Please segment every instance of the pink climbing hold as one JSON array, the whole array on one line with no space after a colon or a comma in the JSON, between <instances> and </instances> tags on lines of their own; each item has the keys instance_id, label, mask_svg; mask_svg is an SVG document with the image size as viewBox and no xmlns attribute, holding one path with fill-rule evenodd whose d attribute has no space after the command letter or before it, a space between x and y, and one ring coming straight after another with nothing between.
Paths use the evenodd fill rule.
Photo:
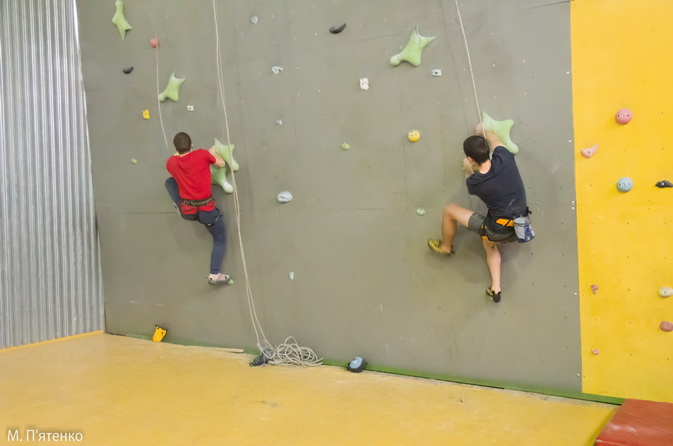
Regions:
<instances>
[{"instance_id":1,"label":"pink climbing hold","mask_svg":"<svg viewBox=\"0 0 673 446\"><path fill-rule=\"evenodd\" d=\"M592 292L594 293L592 294L597 294L598 289L599 289L598 285L593 285L593 283L590 287Z\"/></svg>"},{"instance_id":2,"label":"pink climbing hold","mask_svg":"<svg viewBox=\"0 0 673 446\"><path fill-rule=\"evenodd\" d=\"M588 159L592 157L596 152L598 148L598 146L597 144L589 148L581 150L581 155Z\"/></svg>"},{"instance_id":3,"label":"pink climbing hold","mask_svg":"<svg viewBox=\"0 0 673 446\"><path fill-rule=\"evenodd\" d=\"M159 46L159 42L158 38L155 37L150 39L150 44L153 48L157 48Z\"/></svg>"},{"instance_id":4,"label":"pink climbing hold","mask_svg":"<svg viewBox=\"0 0 673 446\"><path fill-rule=\"evenodd\" d=\"M624 125L630 122L632 118L632 112L628 109L624 108L619 110L616 114L615 118L617 123Z\"/></svg>"},{"instance_id":5,"label":"pink climbing hold","mask_svg":"<svg viewBox=\"0 0 673 446\"><path fill-rule=\"evenodd\" d=\"M673 323L668 321L662 321L660 324L660 328L662 331L669 332L673 331Z\"/></svg>"},{"instance_id":6,"label":"pink climbing hold","mask_svg":"<svg viewBox=\"0 0 673 446\"><path fill-rule=\"evenodd\" d=\"M600 351L599 349L593 349L591 350L592 354L597 355L601 352Z\"/></svg>"}]
</instances>

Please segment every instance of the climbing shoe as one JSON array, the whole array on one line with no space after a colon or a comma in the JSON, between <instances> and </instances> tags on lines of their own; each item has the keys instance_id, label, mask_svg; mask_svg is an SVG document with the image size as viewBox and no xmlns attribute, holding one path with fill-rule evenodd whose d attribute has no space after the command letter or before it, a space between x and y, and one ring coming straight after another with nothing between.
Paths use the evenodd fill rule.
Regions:
<instances>
[{"instance_id":1,"label":"climbing shoe","mask_svg":"<svg viewBox=\"0 0 673 446\"><path fill-rule=\"evenodd\" d=\"M225 274L220 273L218 274L210 274L208 277L208 283L211 285L230 284L234 282L233 281L230 276Z\"/></svg>"},{"instance_id":2,"label":"climbing shoe","mask_svg":"<svg viewBox=\"0 0 673 446\"><path fill-rule=\"evenodd\" d=\"M454 254L455 252L452 246L450 252L446 252L442 250L442 241L438 239L428 239L427 243L429 248L436 253L448 256Z\"/></svg>"},{"instance_id":3,"label":"climbing shoe","mask_svg":"<svg viewBox=\"0 0 673 446\"><path fill-rule=\"evenodd\" d=\"M490 287L486 289L486 294L490 297L493 302L497 303L501 301L501 292L494 292Z\"/></svg>"}]
</instances>

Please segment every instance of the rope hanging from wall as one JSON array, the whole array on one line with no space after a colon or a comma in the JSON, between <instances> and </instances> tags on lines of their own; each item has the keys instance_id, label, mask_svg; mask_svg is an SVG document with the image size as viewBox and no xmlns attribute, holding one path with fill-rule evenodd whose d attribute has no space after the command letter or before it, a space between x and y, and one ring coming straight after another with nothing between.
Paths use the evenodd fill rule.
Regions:
<instances>
[{"instance_id":1,"label":"rope hanging from wall","mask_svg":"<svg viewBox=\"0 0 673 446\"><path fill-rule=\"evenodd\" d=\"M241 226L240 204L236 182L235 174L231 168L231 173L237 231L239 245L244 274L247 301L253 326L257 341L257 345L261 353L250 365L259 365L266 363L277 365L281 364L288 365L315 366L320 365L322 361L310 348L299 346L293 336L288 337L285 342L274 347L264 333L257 314L250 282L242 237ZM218 85L219 94L224 114L224 121L226 133L227 144L231 145L230 135L225 97L224 78L219 49L219 29L218 25L216 1L212 1L215 28L216 48L216 58Z\"/></svg>"}]
</instances>

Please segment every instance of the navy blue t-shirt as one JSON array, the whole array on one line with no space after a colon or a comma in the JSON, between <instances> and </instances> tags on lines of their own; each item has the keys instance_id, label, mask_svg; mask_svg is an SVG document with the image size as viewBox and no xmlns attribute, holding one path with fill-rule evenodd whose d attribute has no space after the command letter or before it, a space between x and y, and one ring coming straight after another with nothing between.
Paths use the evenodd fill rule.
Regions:
<instances>
[{"instance_id":1,"label":"navy blue t-shirt","mask_svg":"<svg viewBox=\"0 0 673 446\"><path fill-rule=\"evenodd\" d=\"M519 171L516 164L514 155L502 146L498 146L493 151L490 170L484 174L477 172L468 177L466 181L469 194L478 196L487 206L490 214L495 217L514 218L519 216L526 215L527 208L525 190Z\"/></svg>"}]
</instances>

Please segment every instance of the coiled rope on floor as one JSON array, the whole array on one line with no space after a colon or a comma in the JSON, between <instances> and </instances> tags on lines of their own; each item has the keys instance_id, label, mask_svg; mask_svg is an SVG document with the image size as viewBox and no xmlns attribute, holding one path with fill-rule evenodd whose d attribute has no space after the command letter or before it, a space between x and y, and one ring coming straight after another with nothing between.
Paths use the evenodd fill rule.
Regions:
<instances>
[{"instance_id":1,"label":"coiled rope on floor","mask_svg":"<svg viewBox=\"0 0 673 446\"><path fill-rule=\"evenodd\" d=\"M277 365L300 365L305 367L321 365L322 361L310 348L299 346L293 336L289 336L281 345L273 346L264 333L262 326L258 318L250 282L242 237L240 203L236 181L236 176L233 169L229 169L231 173L233 192L238 241L243 268L246 294L251 319L257 341L257 345L266 363ZM219 95L224 115L227 145L231 145L225 94L223 70L220 57L219 34L216 0L212 1L216 43L215 47Z\"/></svg>"}]
</instances>

